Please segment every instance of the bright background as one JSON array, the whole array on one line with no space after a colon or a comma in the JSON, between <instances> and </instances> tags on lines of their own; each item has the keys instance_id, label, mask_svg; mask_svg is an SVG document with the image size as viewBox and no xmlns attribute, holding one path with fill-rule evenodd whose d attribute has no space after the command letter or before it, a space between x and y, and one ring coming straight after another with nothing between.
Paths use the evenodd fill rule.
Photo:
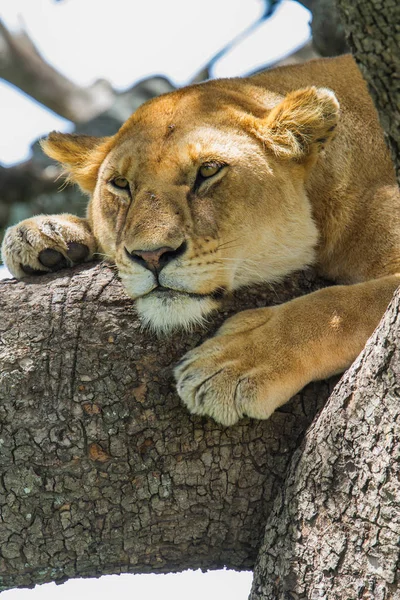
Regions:
<instances>
[{"instance_id":1,"label":"bright background","mask_svg":"<svg viewBox=\"0 0 400 600\"><path fill-rule=\"evenodd\" d=\"M98 579L73 579L59 586L53 583L37 586L31 590L10 590L0 594L1 600L108 600L113 597L122 600L189 600L245 600L248 596L251 587L252 573L248 572L222 571L211 571L205 574L198 571L186 571L180 574L158 575L119 575L104 576Z\"/></svg>"},{"instance_id":2,"label":"bright background","mask_svg":"<svg viewBox=\"0 0 400 600\"><path fill-rule=\"evenodd\" d=\"M258 21L264 10L264 3L260 0L204 0L195 3L182 0L65 0L59 3L52 0L0 0L0 16L11 29L23 25L45 59L70 79L83 86L88 85L100 78L108 80L116 90L123 90L143 78L152 75L166 75L174 85L185 85L222 48L233 38ZM263 23L245 40L221 58L215 66L213 75L219 77L243 75L279 59L305 44L310 37L309 24L310 14L302 5L289 0L283 0L272 17ZM10 85L0 81L0 163L8 165L28 158L30 142L54 129L68 132L72 125L32 100Z\"/></svg>"},{"instance_id":3,"label":"bright background","mask_svg":"<svg viewBox=\"0 0 400 600\"><path fill-rule=\"evenodd\" d=\"M216 53L247 28L256 23L263 13L265 6L261 0L202 0L196 3L185 0L65 0L59 3L52 0L0 0L0 16L10 29L24 26L45 59L70 79L81 85L88 85L100 78L107 79L115 89L122 90L151 75L165 75L176 85L186 85ZM216 571L205 574L198 571L167 575L132 575L106 576L96 580L71 580L60 586L49 584L38 586L33 590L14 590L1 593L1 600L84 600L88 598L107 599L114 595L121 600L136 598L162 598L166 600L194 600L215 599L245 600L250 590L252 574L229 571ZM310 38L309 22L310 14L304 7L291 0L283 0L269 20L263 22L247 37L220 58L213 68L212 75L218 77L244 75L284 57L305 44ZM29 158L31 142L52 130L70 131L73 124L51 112L6 83L0 81L0 163L6 166ZM7 276L6 269L0 269L0 278Z\"/></svg>"}]
</instances>

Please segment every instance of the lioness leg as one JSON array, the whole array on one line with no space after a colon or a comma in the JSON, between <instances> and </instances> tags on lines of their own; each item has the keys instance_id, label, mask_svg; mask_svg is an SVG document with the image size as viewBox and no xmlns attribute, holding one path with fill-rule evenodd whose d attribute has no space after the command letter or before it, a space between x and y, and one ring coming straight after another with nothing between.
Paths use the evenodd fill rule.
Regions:
<instances>
[{"instance_id":1,"label":"lioness leg","mask_svg":"<svg viewBox=\"0 0 400 600\"><path fill-rule=\"evenodd\" d=\"M325 378L345 370L354 360L360 352L382 316L395 290L400 283L400 276L393 275L359 284L327 288L275 307L257 309L242 312L227 320L214 337L187 354L176 368L177 390L182 399L192 413L211 416L217 421L227 425L233 424L244 415L256 418L268 418L275 409L283 404L310 381Z\"/></svg>"},{"instance_id":2,"label":"lioness leg","mask_svg":"<svg viewBox=\"0 0 400 600\"><path fill-rule=\"evenodd\" d=\"M87 220L68 214L59 215L41 215L27 219L7 229L2 246L2 257L7 267L15 277L20 278L29 275L55 271L65 267L90 260L96 251L96 243Z\"/></svg>"}]
</instances>

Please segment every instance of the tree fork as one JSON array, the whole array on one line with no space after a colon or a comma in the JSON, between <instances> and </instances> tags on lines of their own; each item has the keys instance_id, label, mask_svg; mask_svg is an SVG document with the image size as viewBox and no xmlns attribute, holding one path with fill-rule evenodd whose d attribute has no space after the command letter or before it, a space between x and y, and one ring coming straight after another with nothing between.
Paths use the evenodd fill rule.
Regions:
<instances>
[{"instance_id":1,"label":"tree fork","mask_svg":"<svg viewBox=\"0 0 400 600\"><path fill-rule=\"evenodd\" d=\"M192 568L253 568L266 520L292 454L333 386L332 381L312 384L264 423L245 419L235 427L225 428L208 419L189 415L174 391L171 367L188 350L205 338L204 330L157 339L142 331L131 300L125 295L112 270L99 265L91 268L83 267L21 282L12 280L1 283L0 362L0 590L77 577L126 572L169 572ZM248 291L231 300L209 325L208 336L229 313L247 307L281 302L303 293L308 293L324 284L303 273L271 291Z\"/></svg>"},{"instance_id":2,"label":"tree fork","mask_svg":"<svg viewBox=\"0 0 400 600\"><path fill-rule=\"evenodd\" d=\"M293 456L283 487L267 520L265 536L255 571L251 600L305 600L317 598L333 600L361 599L370 600L400 600L400 393L400 287L381 323L358 358L342 379L318 418L310 428L302 445Z\"/></svg>"}]
</instances>

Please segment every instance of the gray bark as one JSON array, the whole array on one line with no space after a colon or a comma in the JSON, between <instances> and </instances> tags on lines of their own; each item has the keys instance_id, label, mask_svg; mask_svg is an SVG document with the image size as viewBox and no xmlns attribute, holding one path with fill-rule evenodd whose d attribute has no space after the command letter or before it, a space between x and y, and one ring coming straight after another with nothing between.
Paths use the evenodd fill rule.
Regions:
<instances>
[{"instance_id":1,"label":"gray bark","mask_svg":"<svg viewBox=\"0 0 400 600\"><path fill-rule=\"evenodd\" d=\"M366 81L378 112L395 167L397 178L400 185L400 34L400 3L396 0L344 0L337 0L338 6L350 48Z\"/></svg>"},{"instance_id":2,"label":"gray bark","mask_svg":"<svg viewBox=\"0 0 400 600\"><path fill-rule=\"evenodd\" d=\"M6 281L0 285L0 510L0 590L75 577L125 572L168 572L191 568L252 568L273 501L282 486L285 470L307 427L333 387L333 381L312 384L266 422L245 420L233 428L225 428L208 419L190 416L175 393L170 367L187 351L212 332L230 311L284 301L322 285L303 274L272 290L249 291L231 300L210 324L209 331L158 339L141 330L132 301L125 295L112 270L101 266L82 268L24 282Z\"/></svg>"},{"instance_id":3,"label":"gray bark","mask_svg":"<svg viewBox=\"0 0 400 600\"><path fill-rule=\"evenodd\" d=\"M362 353L337 387L319 417L310 428L302 445L294 455L282 489L277 496L274 508L267 520L266 531L254 577L251 600L327 599L332 600L357 599L400 600L400 376L400 295L398 291L384 318Z\"/></svg>"}]
</instances>

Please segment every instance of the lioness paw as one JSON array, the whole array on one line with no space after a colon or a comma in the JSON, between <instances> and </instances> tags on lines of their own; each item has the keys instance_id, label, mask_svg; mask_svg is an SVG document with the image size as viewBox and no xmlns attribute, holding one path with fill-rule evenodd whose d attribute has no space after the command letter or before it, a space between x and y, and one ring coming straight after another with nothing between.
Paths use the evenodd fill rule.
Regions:
<instances>
[{"instance_id":1,"label":"lioness paw","mask_svg":"<svg viewBox=\"0 0 400 600\"><path fill-rule=\"evenodd\" d=\"M239 412L237 403L240 381L240 375L233 364L226 361L217 362L218 354L218 347L209 355L203 345L185 356L176 367L175 372L178 394L192 414L210 416L223 425L233 425L244 415Z\"/></svg>"},{"instance_id":2,"label":"lioness paw","mask_svg":"<svg viewBox=\"0 0 400 600\"><path fill-rule=\"evenodd\" d=\"M235 424L243 415L259 419L269 418L276 408L283 404L305 384L296 377L295 359L285 347L285 343L274 333L274 323L269 321L269 313L263 324L260 324L260 315L257 311L246 311L244 319L246 326L236 316L221 329L217 336L207 341L184 356L174 370L178 394L192 414L211 416L216 421L227 426ZM248 314L254 312L254 319ZM239 333L232 333L236 328ZM288 364L287 370L282 366Z\"/></svg>"},{"instance_id":3,"label":"lioness paw","mask_svg":"<svg viewBox=\"0 0 400 600\"><path fill-rule=\"evenodd\" d=\"M42 215L25 220L7 229L2 246L2 258L7 267L16 278L56 271L91 259L96 249L96 244L86 220L70 215L65 214L49 216Z\"/></svg>"}]
</instances>

